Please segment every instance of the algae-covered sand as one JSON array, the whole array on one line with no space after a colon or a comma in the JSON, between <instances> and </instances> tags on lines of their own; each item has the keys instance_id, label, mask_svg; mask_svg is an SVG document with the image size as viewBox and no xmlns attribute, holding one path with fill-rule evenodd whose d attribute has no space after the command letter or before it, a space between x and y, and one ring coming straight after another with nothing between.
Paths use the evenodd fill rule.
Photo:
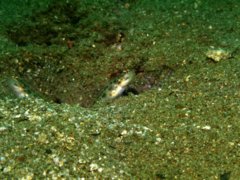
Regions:
<instances>
[{"instance_id":1,"label":"algae-covered sand","mask_svg":"<svg viewBox=\"0 0 240 180\"><path fill-rule=\"evenodd\" d=\"M126 0L62 1L49 0L13 1L1 2L0 61L0 178L37 179L41 178L60 179L78 178L149 179L238 179L240 175L240 41L240 2L236 0L204 1L198 0L166 1ZM134 72L135 76L121 97L106 100L105 93L117 79L129 71Z\"/></svg>"}]
</instances>

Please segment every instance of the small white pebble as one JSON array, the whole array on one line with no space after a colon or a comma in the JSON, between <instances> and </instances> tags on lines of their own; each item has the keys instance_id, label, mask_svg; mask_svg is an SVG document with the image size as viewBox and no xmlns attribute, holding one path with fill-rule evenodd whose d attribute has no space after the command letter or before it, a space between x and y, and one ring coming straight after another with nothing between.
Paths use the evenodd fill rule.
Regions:
<instances>
[{"instance_id":1,"label":"small white pebble","mask_svg":"<svg viewBox=\"0 0 240 180\"><path fill-rule=\"evenodd\" d=\"M0 157L0 161L5 161L7 159L5 157L1 156Z\"/></svg>"},{"instance_id":2,"label":"small white pebble","mask_svg":"<svg viewBox=\"0 0 240 180\"><path fill-rule=\"evenodd\" d=\"M156 137L156 141L155 144L160 144L158 143L162 142L162 140L159 136L157 139Z\"/></svg>"},{"instance_id":3,"label":"small white pebble","mask_svg":"<svg viewBox=\"0 0 240 180\"><path fill-rule=\"evenodd\" d=\"M98 169L99 168L97 164L93 163L94 164L90 164L90 171L94 171Z\"/></svg>"},{"instance_id":4,"label":"small white pebble","mask_svg":"<svg viewBox=\"0 0 240 180\"><path fill-rule=\"evenodd\" d=\"M138 135L143 135L143 132L141 131L136 131L134 132Z\"/></svg>"},{"instance_id":5,"label":"small white pebble","mask_svg":"<svg viewBox=\"0 0 240 180\"><path fill-rule=\"evenodd\" d=\"M7 173L11 171L13 169L9 166L8 166L3 169L3 173Z\"/></svg>"},{"instance_id":6,"label":"small white pebble","mask_svg":"<svg viewBox=\"0 0 240 180\"><path fill-rule=\"evenodd\" d=\"M115 142L119 143L122 142L122 137L119 137L115 139Z\"/></svg>"},{"instance_id":7,"label":"small white pebble","mask_svg":"<svg viewBox=\"0 0 240 180\"><path fill-rule=\"evenodd\" d=\"M122 136L124 136L128 134L127 130L123 130L121 133Z\"/></svg>"},{"instance_id":8,"label":"small white pebble","mask_svg":"<svg viewBox=\"0 0 240 180\"><path fill-rule=\"evenodd\" d=\"M101 173L103 170L103 168L98 168L98 172Z\"/></svg>"},{"instance_id":9,"label":"small white pebble","mask_svg":"<svg viewBox=\"0 0 240 180\"><path fill-rule=\"evenodd\" d=\"M21 114L16 114L18 115L14 115L13 118L20 118L21 116Z\"/></svg>"},{"instance_id":10,"label":"small white pebble","mask_svg":"<svg viewBox=\"0 0 240 180\"><path fill-rule=\"evenodd\" d=\"M1 128L0 126L0 132L3 131L7 130L7 127L2 126Z\"/></svg>"},{"instance_id":11,"label":"small white pebble","mask_svg":"<svg viewBox=\"0 0 240 180\"><path fill-rule=\"evenodd\" d=\"M204 126L200 129L206 130L210 130L211 128L212 127L207 125L205 126Z\"/></svg>"}]
</instances>

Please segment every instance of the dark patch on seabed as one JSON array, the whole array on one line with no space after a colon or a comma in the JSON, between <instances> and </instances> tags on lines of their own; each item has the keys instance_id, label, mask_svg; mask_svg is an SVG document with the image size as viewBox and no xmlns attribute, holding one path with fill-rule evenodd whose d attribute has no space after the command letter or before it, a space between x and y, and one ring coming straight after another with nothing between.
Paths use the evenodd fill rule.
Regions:
<instances>
[{"instance_id":1,"label":"dark patch on seabed","mask_svg":"<svg viewBox=\"0 0 240 180\"><path fill-rule=\"evenodd\" d=\"M81 41L82 39L89 38L92 33L98 33L103 37L97 41L101 42L107 45L111 44L115 42L116 34L122 30L122 25L117 22L99 22L99 20L96 22L89 22L88 19L91 9L87 10L79 9L76 7L81 7L81 2L75 0L73 1L55 1L49 5L49 7L45 10L35 13L31 16L26 18L25 24L12 24L8 26L7 34L9 38L19 46L26 46L30 44L47 45L47 46L56 45L64 45L70 41Z\"/></svg>"},{"instance_id":2,"label":"dark patch on seabed","mask_svg":"<svg viewBox=\"0 0 240 180\"><path fill-rule=\"evenodd\" d=\"M37 53L26 50L21 52L16 56L11 56L5 57L10 64L8 65L16 68L10 70L16 73L13 75L26 82L33 92L41 94L51 101L58 103L80 104L85 107L90 107L103 96L104 92L114 79L121 77L125 73L129 71L134 71L136 75L129 88L122 94L124 95L141 93L149 89L156 88L161 88L161 84L174 72L173 68L163 64L150 70L145 68L145 64L149 61L147 57L131 55L125 59L113 58L111 62L105 62L101 57L105 55L104 48L111 48L115 51L121 51L121 47L126 38L125 31L128 28L116 20L104 22L97 20L90 23L88 20L90 12L85 10L80 10L75 7L82 5L77 1L73 1L65 3L61 1L54 1L46 10L35 13L31 16L26 18L25 24L12 24L8 26L7 34L10 39L20 46L26 46L32 44L47 46L59 45L66 48L61 52L49 51ZM81 42L85 39L91 38L92 34L98 34L94 38L94 46L98 46L98 48L93 48L88 45L81 46Z\"/></svg>"}]
</instances>

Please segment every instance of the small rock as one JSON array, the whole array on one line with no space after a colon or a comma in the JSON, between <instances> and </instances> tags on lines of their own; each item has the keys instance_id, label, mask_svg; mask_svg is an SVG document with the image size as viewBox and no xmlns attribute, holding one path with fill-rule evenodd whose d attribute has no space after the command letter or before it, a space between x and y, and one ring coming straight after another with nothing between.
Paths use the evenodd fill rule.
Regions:
<instances>
[{"instance_id":1,"label":"small rock","mask_svg":"<svg viewBox=\"0 0 240 180\"><path fill-rule=\"evenodd\" d=\"M205 126L204 126L200 129L207 130L211 130L211 126L207 125Z\"/></svg>"},{"instance_id":2,"label":"small rock","mask_svg":"<svg viewBox=\"0 0 240 180\"><path fill-rule=\"evenodd\" d=\"M212 50L208 50L206 53L207 58L208 58L214 61L215 62L219 62L221 60L227 59L231 57L231 53L228 51L221 49L210 49Z\"/></svg>"}]
</instances>

